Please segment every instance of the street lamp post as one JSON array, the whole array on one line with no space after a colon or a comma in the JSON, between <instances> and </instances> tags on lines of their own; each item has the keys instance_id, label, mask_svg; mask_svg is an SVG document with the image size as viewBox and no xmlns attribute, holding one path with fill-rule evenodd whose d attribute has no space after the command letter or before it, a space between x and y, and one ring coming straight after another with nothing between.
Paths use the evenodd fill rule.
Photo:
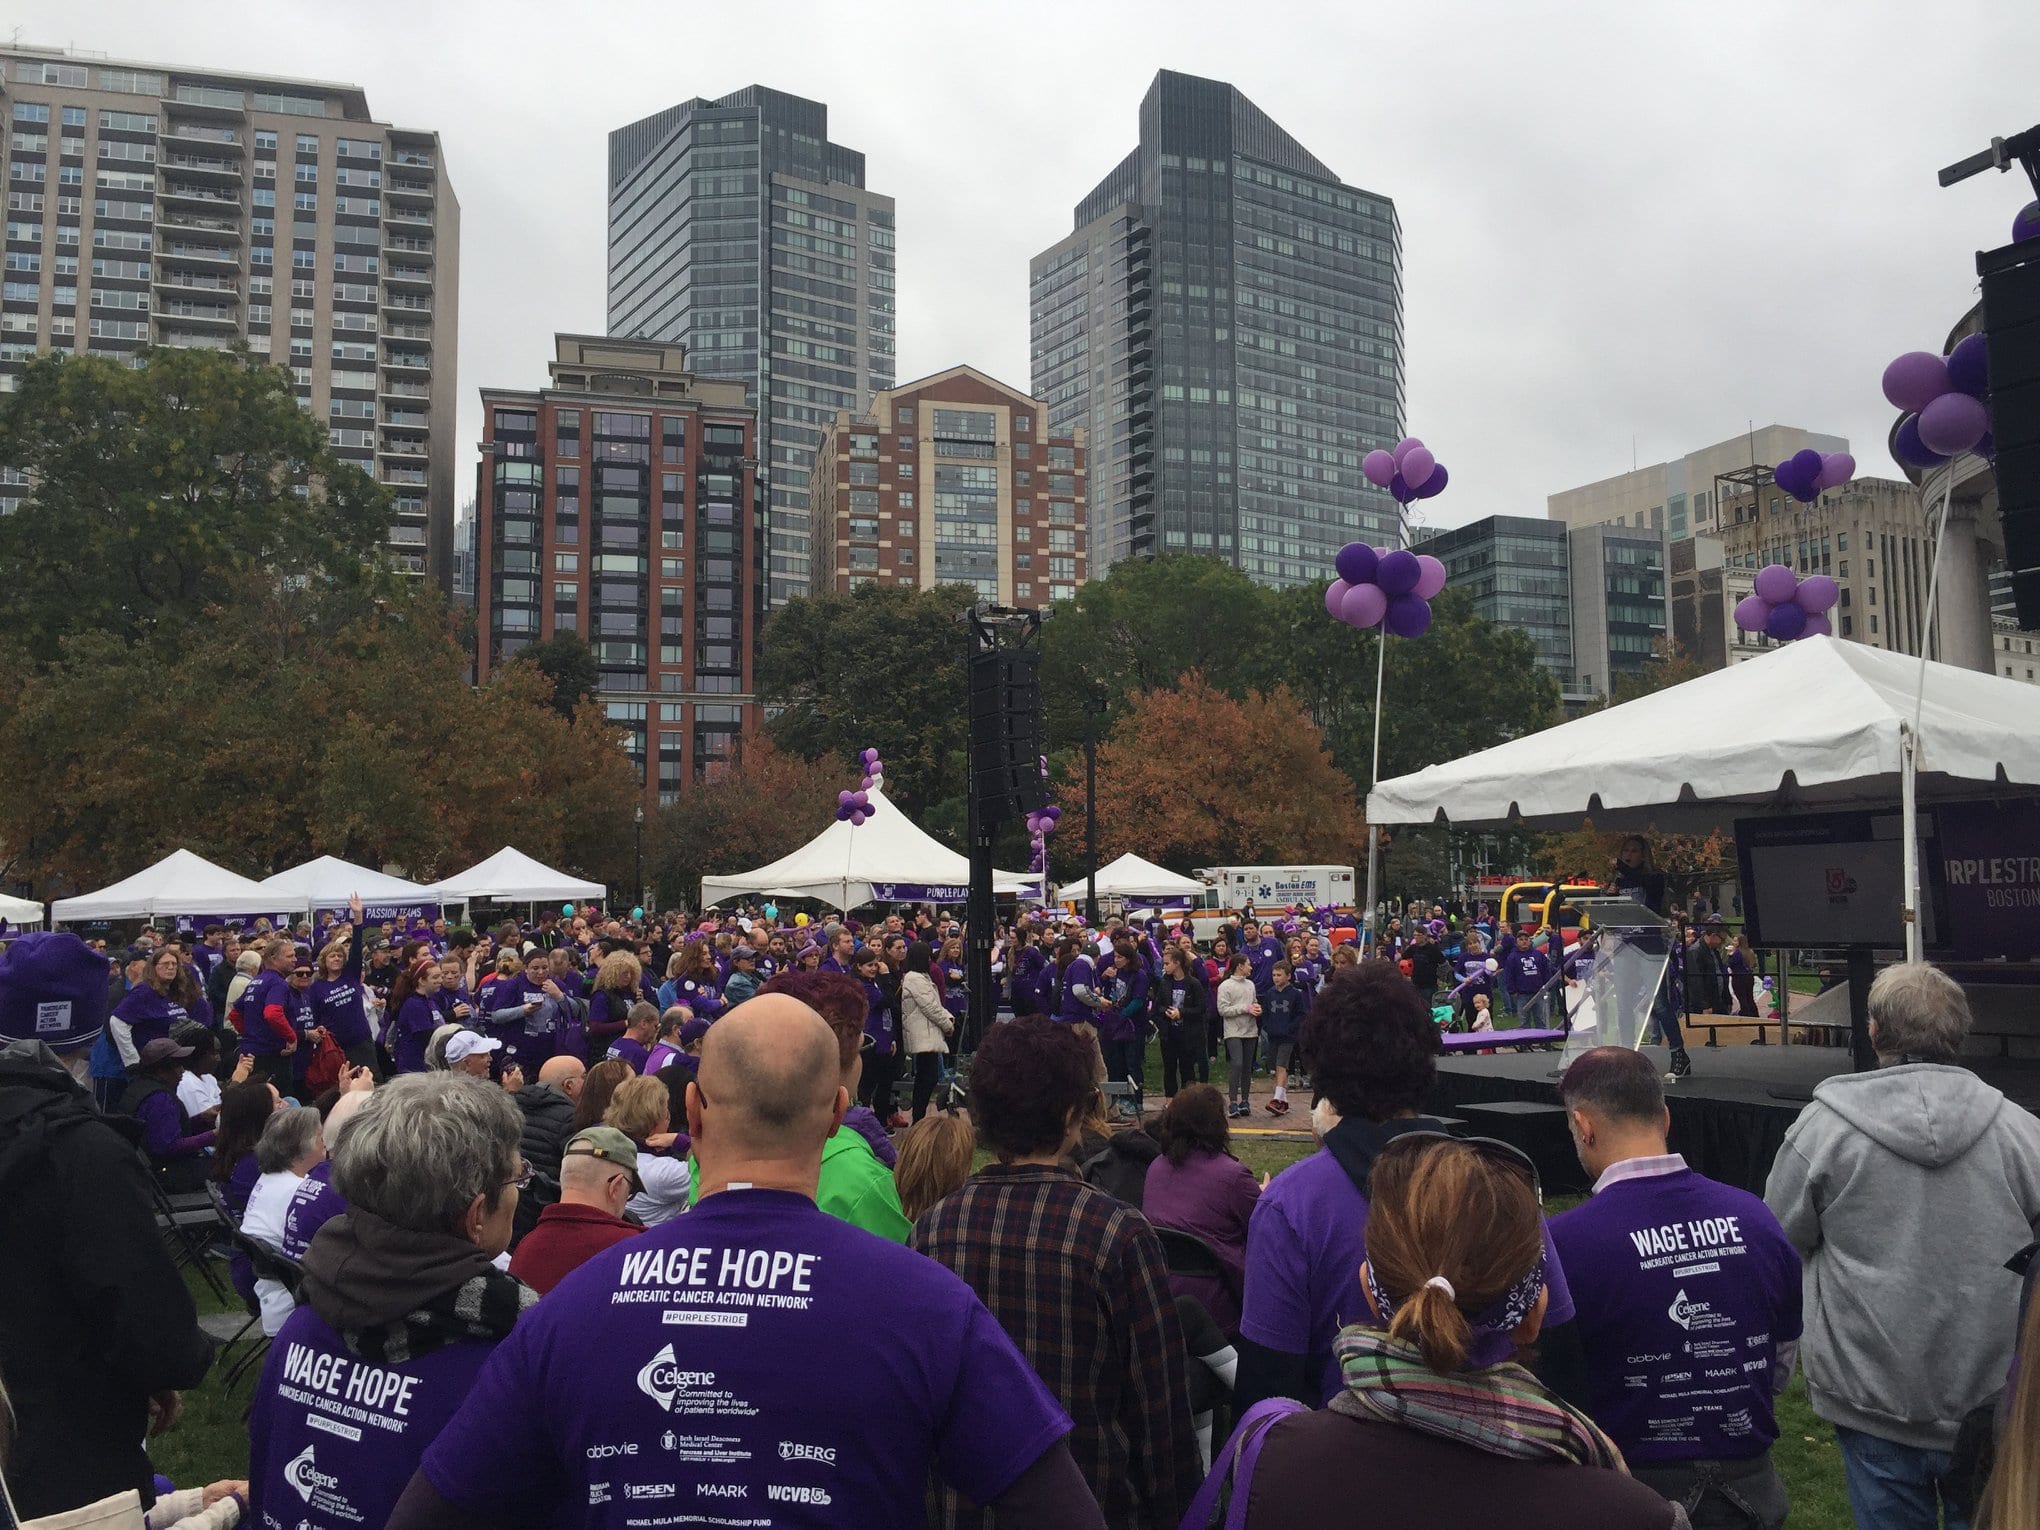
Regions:
<instances>
[{"instance_id":1,"label":"street lamp post","mask_svg":"<svg viewBox=\"0 0 2040 1530\"><path fill-rule=\"evenodd\" d=\"M1087 888L1085 902L1085 918L1088 925L1095 930L1098 921L1096 888L1097 862L1096 766L1097 738L1097 719L1106 709L1106 702L1102 694L1094 692L1083 703L1085 722L1086 790L1086 838Z\"/></svg>"},{"instance_id":2,"label":"street lamp post","mask_svg":"<svg viewBox=\"0 0 2040 1530\"><path fill-rule=\"evenodd\" d=\"M639 906L645 906L642 842L645 813L641 802L634 810L635 842L635 878L636 896L633 901Z\"/></svg>"}]
</instances>

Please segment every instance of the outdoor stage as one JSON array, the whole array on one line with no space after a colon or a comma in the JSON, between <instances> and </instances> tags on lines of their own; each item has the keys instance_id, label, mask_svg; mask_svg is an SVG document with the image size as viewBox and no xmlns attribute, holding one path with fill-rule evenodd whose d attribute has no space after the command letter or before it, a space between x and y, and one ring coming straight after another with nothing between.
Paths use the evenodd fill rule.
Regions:
<instances>
[{"instance_id":1,"label":"outdoor stage","mask_svg":"<svg viewBox=\"0 0 2040 1530\"><path fill-rule=\"evenodd\" d=\"M1694 1070L1685 1080L1665 1085L1671 1116L1670 1147L1710 1177L1761 1193L1773 1160L1806 1095L1825 1077L1849 1071L1849 1054L1843 1047L1737 1045L1689 1048ZM1525 1148L1537 1162L1548 1191L1575 1192L1588 1188L1575 1160L1553 1084L1561 1054L1552 1052L1440 1059L1429 1110L1466 1121L1467 1133L1499 1136ZM2029 1110L2040 1112L2040 1061L1966 1058L1980 1077ZM1663 1047L1644 1048L1663 1070L1668 1064ZM1779 1099L1772 1091L1803 1097Z\"/></svg>"}]
</instances>

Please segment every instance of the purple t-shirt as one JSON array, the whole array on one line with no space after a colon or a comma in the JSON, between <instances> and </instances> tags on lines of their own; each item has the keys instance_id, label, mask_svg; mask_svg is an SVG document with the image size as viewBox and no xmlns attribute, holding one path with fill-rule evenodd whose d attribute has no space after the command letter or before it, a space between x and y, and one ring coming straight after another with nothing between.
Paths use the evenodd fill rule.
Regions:
<instances>
[{"instance_id":1,"label":"purple t-shirt","mask_svg":"<svg viewBox=\"0 0 2040 1530\"><path fill-rule=\"evenodd\" d=\"M113 1015L129 1026L133 1046L138 1054L150 1041L169 1037L173 1025L190 1018L185 1007L161 994L144 982L127 991L113 1011Z\"/></svg>"},{"instance_id":2,"label":"purple t-shirt","mask_svg":"<svg viewBox=\"0 0 2040 1530\"><path fill-rule=\"evenodd\" d=\"M1283 958L1284 953L1281 942L1264 934L1256 941L1242 944L1240 951L1250 959L1251 977L1258 994L1265 995L1272 987L1272 973L1275 962Z\"/></svg>"},{"instance_id":3,"label":"purple t-shirt","mask_svg":"<svg viewBox=\"0 0 2040 1530\"><path fill-rule=\"evenodd\" d=\"M298 1306L273 1341L253 1398L249 1419L249 1495L252 1524L278 1526L367 1527L385 1525L424 1451L468 1392L493 1346L480 1340L452 1344L396 1367L377 1365L351 1354L331 1327L307 1306Z\"/></svg>"},{"instance_id":4,"label":"purple t-shirt","mask_svg":"<svg viewBox=\"0 0 2040 1530\"><path fill-rule=\"evenodd\" d=\"M1322 1370L1322 1404L1337 1394L1342 1384L1331 1352L1333 1339L1342 1326L1377 1321L1358 1276L1364 1254L1368 1203L1332 1152L1323 1149L1278 1174L1260 1196L1249 1222L1241 1335L1270 1349L1306 1356ZM1548 1304L1544 1325L1553 1328L1574 1319L1574 1302L1546 1225ZM1514 1348L1506 1336L1497 1336L1473 1353L1471 1364L1484 1367L1508 1358Z\"/></svg>"},{"instance_id":5,"label":"purple t-shirt","mask_svg":"<svg viewBox=\"0 0 2040 1530\"><path fill-rule=\"evenodd\" d=\"M649 1059L649 1052L643 1045L628 1036L623 1036L612 1043L606 1053L607 1058L625 1060L635 1073L643 1074L647 1071L646 1066Z\"/></svg>"},{"instance_id":6,"label":"purple t-shirt","mask_svg":"<svg viewBox=\"0 0 2040 1530\"><path fill-rule=\"evenodd\" d=\"M454 1506L485 1518L589 1526L732 1524L769 1527L921 1524L929 1470L979 1503L993 1501L1073 1426L1026 1360L962 1280L927 1258L824 1214L806 1197L773 1190L734 1190L704 1197L691 1211L592 1257L528 1312L496 1351L422 1463L427 1479Z\"/></svg>"},{"instance_id":7,"label":"purple t-shirt","mask_svg":"<svg viewBox=\"0 0 2040 1530\"><path fill-rule=\"evenodd\" d=\"M347 1210L347 1203L328 1183L332 1162L328 1159L315 1166L295 1190L284 1214L281 1250L287 1257L302 1262L316 1232L325 1222Z\"/></svg>"},{"instance_id":8,"label":"purple t-shirt","mask_svg":"<svg viewBox=\"0 0 2040 1530\"><path fill-rule=\"evenodd\" d=\"M1773 1410L1773 1365L1777 1347L1800 1337L1802 1269L1798 1254L1762 1198L1686 1170L1618 1181L1549 1224L1578 1296L1578 1326L1587 1368L1586 1409L1632 1461L1752 1458L1778 1437Z\"/></svg>"},{"instance_id":9,"label":"purple t-shirt","mask_svg":"<svg viewBox=\"0 0 2040 1530\"><path fill-rule=\"evenodd\" d=\"M396 1018L392 1047L395 1070L399 1074L425 1071L426 1066L426 1051L432 1035L441 1022L429 996L414 994L403 1001Z\"/></svg>"},{"instance_id":10,"label":"purple t-shirt","mask_svg":"<svg viewBox=\"0 0 2040 1530\"><path fill-rule=\"evenodd\" d=\"M1097 1017L1095 1010L1076 996L1074 989L1081 988L1095 995L1098 983L1095 964L1091 956L1081 954L1073 957L1060 974L1060 1005L1056 1018L1063 1023L1094 1023Z\"/></svg>"}]
</instances>

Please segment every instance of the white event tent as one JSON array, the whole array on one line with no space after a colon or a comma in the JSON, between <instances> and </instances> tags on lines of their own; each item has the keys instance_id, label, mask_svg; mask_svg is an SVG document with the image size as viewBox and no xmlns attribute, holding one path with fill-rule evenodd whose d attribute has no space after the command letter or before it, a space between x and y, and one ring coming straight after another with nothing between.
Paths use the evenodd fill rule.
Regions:
<instances>
[{"instance_id":1,"label":"white event tent","mask_svg":"<svg viewBox=\"0 0 2040 1530\"><path fill-rule=\"evenodd\" d=\"M40 903L0 893L0 919L4 919L10 927L15 928L40 924L44 918L44 906Z\"/></svg>"},{"instance_id":2,"label":"white event tent","mask_svg":"<svg viewBox=\"0 0 2040 1530\"><path fill-rule=\"evenodd\" d=\"M1575 828L1584 814L1603 830L1708 828L1732 818L1816 808L1885 807L1901 804L1906 736L1912 732L1921 660L1851 642L1816 636L1618 706L1453 761L1379 783L1366 799L1369 824L1448 822L1467 829L1521 822L1532 828ZM2040 697L2031 686L1993 675L1929 661L1918 731L1916 802L1968 796L1993 786L2040 786Z\"/></svg>"},{"instance_id":3,"label":"white event tent","mask_svg":"<svg viewBox=\"0 0 2040 1530\"><path fill-rule=\"evenodd\" d=\"M1170 871L1129 852L1099 869L1096 875L1098 898L1157 898L1172 899L1200 897L1208 890L1203 882ZM1088 878L1057 886L1057 899L1064 902L1084 900L1090 893L1089 882Z\"/></svg>"},{"instance_id":4,"label":"white event tent","mask_svg":"<svg viewBox=\"0 0 2040 1530\"><path fill-rule=\"evenodd\" d=\"M178 849L155 864L103 890L55 901L49 913L56 922L82 922L106 919L149 918L187 914L252 915L281 913L275 895L254 881L216 865L187 850Z\"/></svg>"},{"instance_id":5,"label":"white event tent","mask_svg":"<svg viewBox=\"0 0 2040 1530\"><path fill-rule=\"evenodd\" d=\"M351 896L358 894L365 905L416 905L439 901L434 893L421 885L325 854L304 864L265 878L259 885L277 897L277 908L299 913L347 908Z\"/></svg>"},{"instance_id":6,"label":"white event tent","mask_svg":"<svg viewBox=\"0 0 2040 1530\"><path fill-rule=\"evenodd\" d=\"M452 904L483 900L504 903L574 900L599 902L607 898L607 885L570 876L544 865L515 848L507 846L466 871L424 888L424 894Z\"/></svg>"},{"instance_id":7,"label":"white event tent","mask_svg":"<svg viewBox=\"0 0 2040 1530\"><path fill-rule=\"evenodd\" d=\"M875 787L868 793L875 810L860 827L845 820L834 821L804 846L757 870L702 879L703 906L748 894L813 898L847 911L873 902L914 901L962 902L968 891L969 859L931 838L885 797L883 790ZM1036 880L1026 874L994 871L996 892L1034 893Z\"/></svg>"}]
</instances>

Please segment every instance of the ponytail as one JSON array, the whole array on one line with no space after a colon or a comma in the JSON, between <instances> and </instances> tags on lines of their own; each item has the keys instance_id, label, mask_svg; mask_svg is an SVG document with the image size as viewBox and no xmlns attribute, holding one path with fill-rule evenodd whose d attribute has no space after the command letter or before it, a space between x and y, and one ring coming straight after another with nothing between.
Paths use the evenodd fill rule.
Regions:
<instances>
[{"instance_id":1,"label":"ponytail","mask_svg":"<svg viewBox=\"0 0 2040 1530\"><path fill-rule=\"evenodd\" d=\"M1391 1337L1416 1347L1422 1354L1428 1368L1446 1376L1461 1371L1471 1352L1474 1336L1469 1322L1443 1284L1431 1283L1420 1287L1397 1306L1388 1328Z\"/></svg>"}]
</instances>

